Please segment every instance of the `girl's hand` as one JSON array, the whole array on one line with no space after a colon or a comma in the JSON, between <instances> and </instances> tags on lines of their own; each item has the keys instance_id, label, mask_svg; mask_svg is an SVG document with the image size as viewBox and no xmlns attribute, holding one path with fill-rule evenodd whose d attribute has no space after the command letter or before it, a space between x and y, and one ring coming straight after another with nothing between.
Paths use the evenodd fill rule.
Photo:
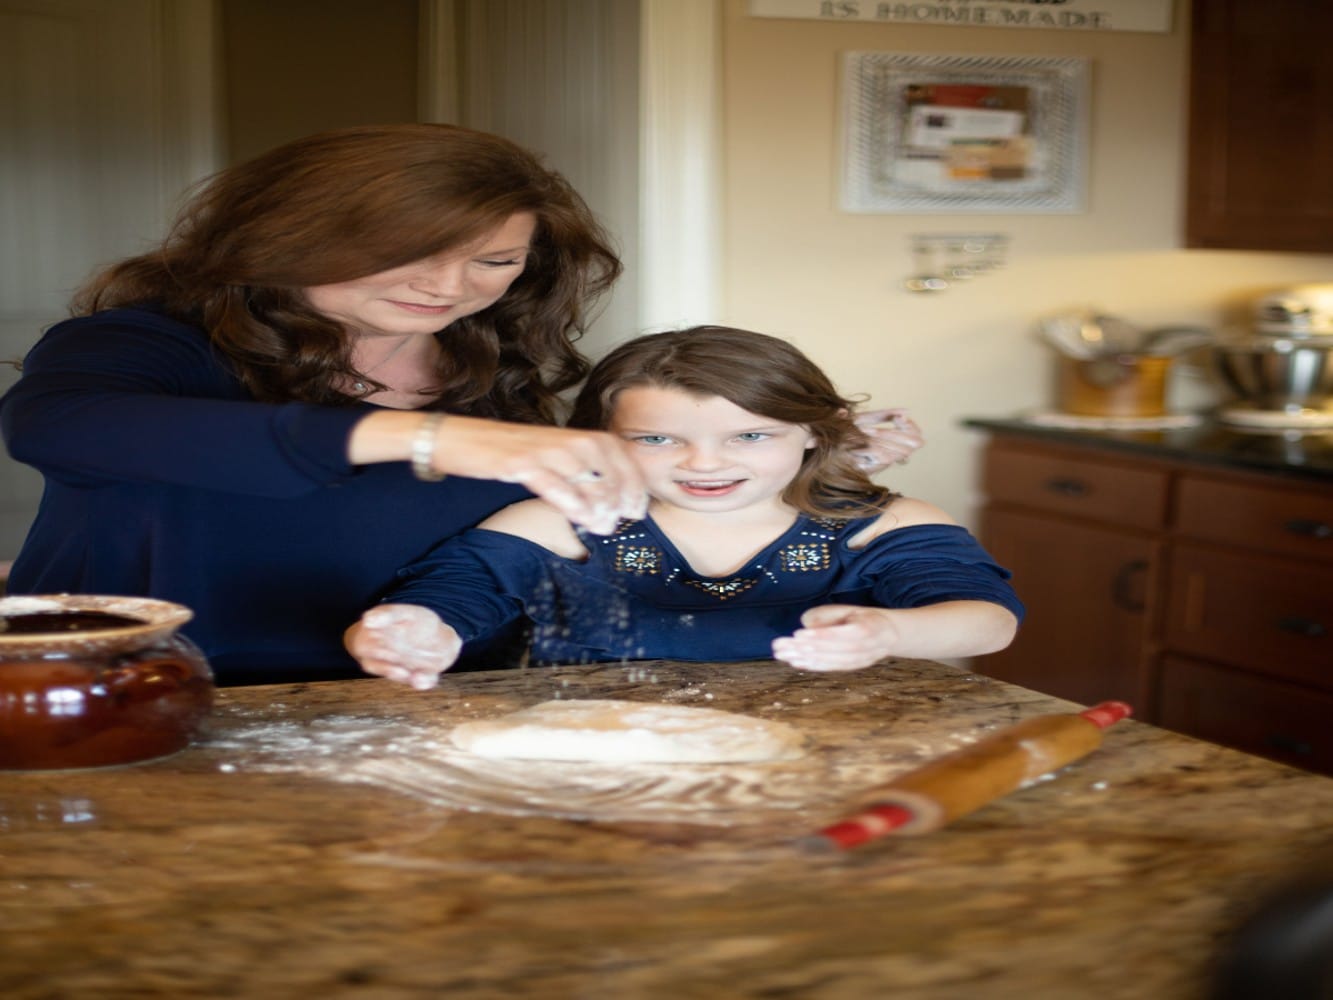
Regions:
<instances>
[{"instance_id":1,"label":"girl's hand","mask_svg":"<svg viewBox=\"0 0 1333 1000\"><path fill-rule=\"evenodd\" d=\"M440 675L457 661L462 644L457 632L426 607L404 604L385 604L367 611L357 623L347 630L344 637L346 647L367 673L410 685L420 691L436 686Z\"/></svg>"},{"instance_id":2,"label":"girl's hand","mask_svg":"<svg viewBox=\"0 0 1333 1000\"><path fill-rule=\"evenodd\" d=\"M858 462L867 473L875 473L892 464L905 464L912 454L925 443L922 431L903 409L881 409L859 413L855 417L856 425L871 438L871 448L857 454Z\"/></svg>"},{"instance_id":3,"label":"girl's hand","mask_svg":"<svg viewBox=\"0 0 1333 1000\"><path fill-rule=\"evenodd\" d=\"M848 671L868 667L890 656L929 659L978 656L1004 649L1013 639L1019 622L1013 613L1001 605L981 600L952 600L919 607L895 609L849 605L825 605L809 609L801 617L802 627L790 636L775 639L772 644L773 657L799 669L815 671Z\"/></svg>"},{"instance_id":4,"label":"girl's hand","mask_svg":"<svg viewBox=\"0 0 1333 1000\"><path fill-rule=\"evenodd\" d=\"M881 608L846 605L825 605L807 610L802 616L802 627L790 636L775 639L772 644L773 657L799 669L813 671L851 671L868 667L892 653L899 634L895 621L894 612Z\"/></svg>"}]
</instances>

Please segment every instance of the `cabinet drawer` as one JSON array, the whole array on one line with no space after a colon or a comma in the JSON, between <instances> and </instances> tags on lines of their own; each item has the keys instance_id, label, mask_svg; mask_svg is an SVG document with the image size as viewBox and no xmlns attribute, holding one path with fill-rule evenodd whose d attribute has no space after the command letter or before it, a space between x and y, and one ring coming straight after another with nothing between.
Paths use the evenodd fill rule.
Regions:
<instances>
[{"instance_id":1,"label":"cabinet drawer","mask_svg":"<svg viewBox=\"0 0 1333 1000\"><path fill-rule=\"evenodd\" d=\"M1243 484L1187 475L1180 478L1174 520L1177 533L1184 537L1215 541L1282 554L1333 561L1333 489L1290 489L1280 486Z\"/></svg>"},{"instance_id":2,"label":"cabinet drawer","mask_svg":"<svg viewBox=\"0 0 1333 1000\"><path fill-rule=\"evenodd\" d=\"M1169 649L1269 674L1333 689L1333 566L1238 553L1183 542L1173 547L1170 563L1164 645Z\"/></svg>"},{"instance_id":3,"label":"cabinet drawer","mask_svg":"<svg viewBox=\"0 0 1333 1000\"><path fill-rule=\"evenodd\" d=\"M1157 721L1162 727L1325 774L1333 775L1333 699L1333 695L1188 659L1168 656L1162 660L1158 689Z\"/></svg>"},{"instance_id":4,"label":"cabinet drawer","mask_svg":"<svg viewBox=\"0 0 1333 1000\"><path fill-rule=\"evenodd\" d=\"M1165 471L1077 457L1057 450L1032 449L997 441L986 450L982 483L989 502L1014 504L1141 529L1155 529L1165 525L1168 475Z\"/></svg>"}]
</instances>

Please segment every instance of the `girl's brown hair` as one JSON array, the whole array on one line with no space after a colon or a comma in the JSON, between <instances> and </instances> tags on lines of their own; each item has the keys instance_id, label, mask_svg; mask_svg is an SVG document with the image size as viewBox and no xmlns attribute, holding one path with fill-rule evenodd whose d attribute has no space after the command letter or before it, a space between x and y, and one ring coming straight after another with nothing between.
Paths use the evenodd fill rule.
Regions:
<instances>
[{"instance_id":1,"label":"girl's brown hair","mask_svg":"<svg viewBox=\"0 0 1333 1000\"><path fill-rule=\"evenodd\" d=\"M826 375L800 351L783 340L764 334L721 326L701 326L640 337L620 346L595 365L575 401L569 423L573 428L604 429L609 426L617 394L628 388L647 386L678 390L700 396L719 396L747 411L777 421L806 427L817 442L806 454L798 474L783 492L783 501L812 516L844 517L881 511L897 494L872 482L856 462L855 453L868 448L870 441L852 420L855 401L841 396Z\"/></svg>"},{"instance_id":2,"label":"girl's brown hair","mask_svg":"<svg viewBox=\"0 0 1333 1000\"><path fill-rule=\"evenodd\" d=\"M618 277L622 268L608 236L577 192L533 154L498 136L449 125L407 124L343 129L302 138L214 176L190 199L162 244L148 253L116 263L96 276L74 297L76 315L120 306L149 306L204 328L256 399L337 404L353 402L336 388L349 378L370 381L351 366L351 338L341 325L310 308L301 290L355 279L470 246L519 212L531 212L538 222L526 268L498 303L448 325L437 405L461 412L532 422L555 422L559 392L578 383L589 366L572 344L589 322L588 310Z\"/></svg>"}]
</instances>

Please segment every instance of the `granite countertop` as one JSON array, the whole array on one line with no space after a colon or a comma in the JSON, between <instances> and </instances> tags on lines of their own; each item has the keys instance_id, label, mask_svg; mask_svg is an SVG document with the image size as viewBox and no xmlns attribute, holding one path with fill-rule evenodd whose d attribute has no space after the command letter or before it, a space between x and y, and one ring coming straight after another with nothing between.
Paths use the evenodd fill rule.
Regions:
<instances>
[{"instance_id":1,"label":"granite countertop","mask_svg":"<svg viewBox=\"0 0 1333 1000\"><path fill-rule=\"evenodd\" d=\"M966 417L962 425L979 430L1026 436L1055 443L1067 443L1152 458L1191 462L1200 466L1257 472L1313 482L1333 482L1333 430L1308 432L1239 429L1205 416L1183 426L1133 430L1054 425L1043 421L1044 414L1034 418L1020 415L1000 418Z\"/></svg>"},{"instance_id":2,"label":"granite countertop","mask_svg":"<svg viewBox=\"0 0 1333 1000\"><path fill-rule=\"evenodd\" d=\"M647 997L792 996L827 998L1196 998L1227 933L1255 902L1293 878L1333 867L1333 781L1132 721L1117 723L1095 753L930 835L882 839L849 852L811 852L799 838L844 815L886 778L1028 716L1072 709L1069 703L938 663L900 660L851 675L805 675L775 664L636 664L457 674L425 694L377 680L223 689L203 742L173 757L128 768L0 774L0 994L11 1000L65 996ZM553 698L614 697L738 711L799 726L811 747L801 760L745 765L595 765L482 761L447 746L450 726Z\"/></svg>"}]
</instances>

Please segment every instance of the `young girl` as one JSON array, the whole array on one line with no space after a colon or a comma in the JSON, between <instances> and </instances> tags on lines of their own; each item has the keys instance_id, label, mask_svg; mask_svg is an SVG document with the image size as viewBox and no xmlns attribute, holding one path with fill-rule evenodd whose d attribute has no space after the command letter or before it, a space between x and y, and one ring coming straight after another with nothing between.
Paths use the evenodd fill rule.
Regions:
<instances>
[{"instance_id":1,"label":"young girl","mask_svg":"<svg viewBox=\"0 0 1333 1000\"><path fill-rule=\"evenodd\" d=\"M540 498L513 504L401 572L399 586L346 633L348 648L366 671L428 689L457 658L462 646L525 614L534 623L531 658L536 663L615 661L628 659L743 660L773 657L798 668L819 671L859 670L887 657L962 657L997 651L1011 642L1024 609L999 568L968 532L937 508L872 483L856 459L868 441L853 419L853 407L810 360L789 344L770 336L724 327L702 327L641 337L618 348L596 365L575 402L570 426L608 430L627 443L652 498L645 519L622 521L612 535L596 536L576 527Z\"/></svg>"}]
</instances>

